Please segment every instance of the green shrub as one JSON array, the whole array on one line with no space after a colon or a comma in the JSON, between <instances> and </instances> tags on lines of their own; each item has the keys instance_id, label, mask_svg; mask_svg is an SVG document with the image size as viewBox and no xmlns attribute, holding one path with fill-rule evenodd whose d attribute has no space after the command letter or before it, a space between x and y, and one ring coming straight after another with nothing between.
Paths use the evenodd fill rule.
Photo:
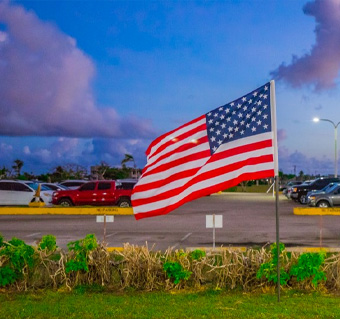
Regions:
<instances>
[{"instance_id":1,"label":"green shrub","mask_svg":"<svg viewBox=\"0 0 340 319\"><path fill-rule=\"evenodd\" d=\"M32 269L34 265L34 249L23 241L19 239L14 237L9 242L5 242L2 238L2 247L0 250L0 257L3 261L2 263L2 267L0 267L0 286L5 286L9 284L13 283L17 280L22 278L24 274L25 268Z\"/></svg>"},{"instance_id":2,"label":"green shrub","mask_svg":"<svg viewBox=\"0 0 340 319\"><path fill-rule=\"evenodd\" d=\"M257 273L257 278L260 279L264 277L269 281L267 282L272 282L277 283L277 270L279 258L277 250L277 246L275 242L274 244L271 245L271 259L269 262L261 264L260 268ZM290 275L285 271L283 267L280 267L280 284L282 285L286 285L290 278ZM284 243L280 243L279 245L279 249L280 255L282 254L285 249Z\"/></svg>"},{"instance_id":3,"label":"green shrub","mask_svg":"<svg viewBox=\"0 0 340 319\"><path fill-rule=\"evenodd\" d=\"M312 279L312 284L316 287L321 280L326 280L326 276L324 272L320 270L321 266L323 263L325 258L323 253L305 253L300 255L297 264L292 266L290 273L291 275L296 277L297 281L303 281L308 279Z\"/></svg>"},{"instance_id":4,"label":"green shrub","mask_svg":"<svg viewBox=\"0 0 340 319\"><path fill-rule=\"evenodd\" d=\"M0 267L0 286L4 287L5 286L13 283L17 280L17 276L14 271L15 270L11 269L9 265L7 265L3 267Z\"/></svg>"},{"instance_id":5,"label":"green shrub","mask_svg":"<svg viewBox=\"0 0 340 319\"><path fill-rule=\"evenodd\" d=\"M44 236L43 236L39 244L37 249L40 250L44 250L48 252L54 252L57 248L58 247L56 244L56 237L52 235L46 235Z\"/></svg>"},{"instance_id":6,"label":"green shrub","mask_svg":"<svg viewBox=\"0 0 340 319\"><path fill-rule=\"evenodd\" d=\"M179 262L169 261L167 262L165 262L163 266L164 271L166 272L169 279L173 279L175 284L177 284L182 280L188 280L190 277L192 273L190 271L184 270L182 266Z\"/></svg>"},{"instance_id":7,"label":"green shrub","mask_svg":"<svg viewBox=\"0 0 340 319\"><path fill-rule=\"evenodd\" d=\"M193 261L194 260L200 260L204 257L206 256L206 252L202 250L198 249L195 250L190 253L190 255Z\"/></svg>"},{"instance_id":8,"label":"green shrub","mask_svg":"<svg viewBox=\"0 0 340 319\"><path fill-rule=\"evenodd\" d=\"M84 271L88 272L88 259L90 252L94 250L98 246L96 238L94 234L89 234L83 239L71 242L67 244L69 251L73 252L73 259L69 260L65 265L65 269L66 273L74 271Z\"/></svg>"}]
</instances>

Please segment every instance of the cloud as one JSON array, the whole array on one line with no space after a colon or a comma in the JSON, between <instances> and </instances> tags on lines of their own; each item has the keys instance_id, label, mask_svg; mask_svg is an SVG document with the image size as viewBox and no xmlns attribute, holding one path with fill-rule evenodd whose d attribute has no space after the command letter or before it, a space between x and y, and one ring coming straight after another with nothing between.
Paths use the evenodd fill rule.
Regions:
<instances>
[{"instance_id":1,"label":"cloud","mask_svg":"<svg viewBox=\"0 0 340 319\"><path fill-rule=\"evenodd\" d=\"M143 139L120 139L100 138L88 139L59 137L49 139L48 143L42 142L43 138L37 138L34 143L22 146L16 141L21 137L11 139L12 144L4 142L0 142L0 169L3 165L9 169L13 165L13 161L18 158L24 162L23 171L37 174L51 172L55 167L70 164L80 165L89 168L94 165L99 164L103 161L107 163L112 167L120 167L125 154L130 154L134 157L137 167L141 168L145 166L146 162L145 151L151 141Z\"/></svg>"},{"instance_id":2,"label":"cloud","mask_svg":"<svg viewBox=\"0 0 340 319\"><path fill-rule=\"evenodd\" d=\"M279 147L279 168L285 173L293 173L294 166L296 166L296 171L297 173L303 170L304 174L316 175L320 174L323 175L334 174L334 161L328 158L324 157L320 159L313 157L308 157L302 153L298 151L290 152L287 148L283 147Z\"/></svg>"},{"instance_id":3,"label":"cloud","mask_svg":"<svg viewBox=\"0 0 340 319\"><path fill-rule=\"evenodd\" d=\"M310 52L300 57L293 55L291 63L287 65L283 63L275 70L271 74L276 79L285 81L294 87L300 87L304 85L312 85L318 91L328 89L335 87L335 81L338 76L340 67L340 32L340 0L315 0L307 3L303 9L304 13L314 17L316 21L316 26L315 30L316 42L311 48Z\"/></svg>"},{"instance_id":4,"label":"cloud","mask_svg":"<svg viewBox=\"0 0 340 319\"><path fill-rule=\"evenodd\" d=\"M113 108L96 106L95 98L91 87L96 71L93 61L77 47L76 40L61 32L56 26L40 20L32 11L26 11L23 7L11 4L7 2L0 2L0 24L2 28L0 32L0 72L2 80L0 82L0 107L2 111L0 115L0 135L13 136L56 136L79 137L148 137L154 133L150 123L144 119L130 118L121 118Z\"/></svg>"},{"instance_id":5,"label":"cloud","mask_svg":"<svg viewBox=\"0 0 340 319\"><path fill-rule=\"evenodd\" d=\"M12 152L13 148L13 146L6 143L1 142L0 145L0 158L4 155L9 153Z\"/></svg>"},{"instance_id":6,"label":"cloud","mask_svg":"<svg viewBox=\"0 0 340 319\"><path fill-rule=\"evenodd\" d=\"M278 143L279 143L283 141L287 138L287 131L284 129L280 129L277 131L277 135Z\"/></svg>"},{"instance_id":7,"label":"cloud","mask_svg":"<svg viewBox=\"0 0 340 319\"><path fill-rule=\"evenodd\" d=\"M104 161L113 166L120 166L120 164L123 159L125 154L130 154L134 157L137 167L143 168L146 163L146 159L145 152L148 146L151 141L148 141L140 139L114 139L116 140L100 138L92 140L92 150L87 155L97 156L96 160L97 162ZM101 158L98 157L98 154L101 154Z\"/></svg>"}]
</instances>

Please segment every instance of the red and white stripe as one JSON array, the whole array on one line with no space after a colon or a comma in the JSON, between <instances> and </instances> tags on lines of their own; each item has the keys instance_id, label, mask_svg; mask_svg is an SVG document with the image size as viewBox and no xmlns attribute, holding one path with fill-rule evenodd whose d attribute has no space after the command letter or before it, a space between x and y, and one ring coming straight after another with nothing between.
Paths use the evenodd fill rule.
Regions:
<instances>
[{"instance_id":1,"label":"red and white stripe","mask_svg":"<svg viewBox=\"0 0 340 319\"><path fill-rule=\"evenodd\" d=\"M264 133L222 144L212 156L210 152L205 115L204 115L172 131L161 136L151 143L147 151L147 163L140 179L134 188L132 196L132 205L136 219L166 214L189 201L236 185L245 180L265 178L274 176L274 163L273 132Z\"/></svg>"}]
</instances>

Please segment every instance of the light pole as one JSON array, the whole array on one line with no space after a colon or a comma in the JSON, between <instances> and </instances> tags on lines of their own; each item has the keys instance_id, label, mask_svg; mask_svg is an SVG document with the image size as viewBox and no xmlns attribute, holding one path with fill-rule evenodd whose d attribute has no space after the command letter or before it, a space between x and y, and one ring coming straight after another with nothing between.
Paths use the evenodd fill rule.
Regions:
<instances>
[{"instance_id":1,"label":"light pole","mask_svg":"<svg viewBox=\"0 0 340 319\"><path fill-rule=\"evenodd\" d=\"M339 122L336 124L332 121L328 119L324 119L314 118L313 120L314 122L325 121L332 123L332 124L334 127L334 138L335 144L334 142L335 148L335 170L334 177L337 177L338 166L337 159L337 129L340 122Z\"/></svg>"}]
</instances>

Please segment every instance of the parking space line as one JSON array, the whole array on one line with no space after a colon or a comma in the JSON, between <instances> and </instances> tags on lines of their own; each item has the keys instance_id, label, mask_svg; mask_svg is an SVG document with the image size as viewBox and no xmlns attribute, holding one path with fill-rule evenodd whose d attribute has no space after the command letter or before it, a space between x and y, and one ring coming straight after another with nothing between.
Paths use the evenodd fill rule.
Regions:
<instances>
[{"instance_id":1,"label":"parking space line","mask_svg":"<svg viewBox=\"0 0 340 319\"><path fill-rule=\"evenodd\" d=\"M192 235L192 233L189 233L183 237L180 241L181 242L182 242L188 238L188 237Z\"/></svg>"},{"instance_id":2,"label":"parking space line","mask_svg":"<svg viewBox=\"0 0 340 319\"><path fill-rule=\"evenodd\" d=\"M27 237L34 237L41 234L41 232L37 232L39 233L33 233L26 236Z\"/></svg>"},{"instance_id":3,"label":"parking space line","mask_svg":"<svg viewBox=\"0 0 340 319\"><path fill-rule=\"evenodd\" d=\"M117 232L116 232L106 235L106 238L113 236L119 233Z\"/></svg>"},{"instance_id":4,"label":"parking space line","mask_svg":"<svg viewBox=\"0 0 340 319\"><path fill-rule=\"evenodd\" d=\"M189 233L185 235L181 240L171 247L173 249L174 249L178 246L189 237L193 234L191 233Z\"/></svg>"}]
</instances>

